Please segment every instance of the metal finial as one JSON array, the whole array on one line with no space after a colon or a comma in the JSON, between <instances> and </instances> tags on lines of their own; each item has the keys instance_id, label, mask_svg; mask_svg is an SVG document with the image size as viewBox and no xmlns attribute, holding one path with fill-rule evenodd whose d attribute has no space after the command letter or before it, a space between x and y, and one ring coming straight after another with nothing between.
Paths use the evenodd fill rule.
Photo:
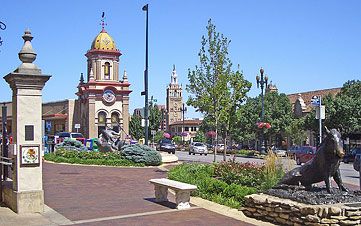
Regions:
<instances>
[{"instance_id":1,"label":"metal finial","mask_svg":"<svg viewBox=\"0 0 361 226\"><path fill-rule=\"evenodd\" d=\"M101 21L102 31L106 30L104 28L107 24L105 22L105 12L102 12L102 16Z\"/></svg>"}]
</instances>

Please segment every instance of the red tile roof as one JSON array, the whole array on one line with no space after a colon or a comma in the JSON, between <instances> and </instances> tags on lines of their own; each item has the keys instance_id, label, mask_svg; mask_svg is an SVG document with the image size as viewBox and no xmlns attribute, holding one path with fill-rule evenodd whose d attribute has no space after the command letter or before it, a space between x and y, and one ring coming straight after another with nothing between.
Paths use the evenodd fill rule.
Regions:
<instances>
[{"instance_id":1,"label":"red tile roof","mask_svg":"<svg viewBox=\"0 0 361 226\"><path fill-rule=\"evenodd\" d=\"M291 103L293 104L295 103L297 99L299 94L301 94L301 96L307 106L310 105L311 99L314 96L319 96L323 97L328 95L329 94L330 94L334 96L341 91L341 88L330 88L332 89L327 89L311 91L298 93L290 94L287 95Z\"/></svg>"},{"instance_id":2,"label":"red tile roof","mask_svg":"<svg viewBox=\"0 0 361 226\"><path fill-rule=\"evenodd\" d=\"M188 120L184 120L184 125L200 125L202 122L202 120L196 119L191 119L193 120L186 119ZM183 121L181 120L182 121L177 121L170 124L170 126L183 125Z\"/></svg>"}]
</instances>

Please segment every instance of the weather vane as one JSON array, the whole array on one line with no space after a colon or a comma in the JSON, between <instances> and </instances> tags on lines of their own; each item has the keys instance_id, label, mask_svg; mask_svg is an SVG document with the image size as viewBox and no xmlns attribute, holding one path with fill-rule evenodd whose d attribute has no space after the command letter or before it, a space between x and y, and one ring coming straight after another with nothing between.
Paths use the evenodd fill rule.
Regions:
<instances>
[{"instance_id":1,"label":"weather vane","mask_svg":"<svg viewBox=\"0 0 361 226\"><path fill-rule=\"evenodd\" d=\"M106 24L107 25L105 22L105 12L102 12L102 15L101 24L103 31Z\"/></svg>"},{"instance_id":2,"label":"weather vane","mask_svg":"<svg viewBox=\"0 0 361 226\"><path fill-rule=\"evenodd\" d=\"M1 30L5 30L6 28L6 24L0 21L0 28ZM0 46L1 46L3 42L0 36Z\"/></svg>"}]
</instances>

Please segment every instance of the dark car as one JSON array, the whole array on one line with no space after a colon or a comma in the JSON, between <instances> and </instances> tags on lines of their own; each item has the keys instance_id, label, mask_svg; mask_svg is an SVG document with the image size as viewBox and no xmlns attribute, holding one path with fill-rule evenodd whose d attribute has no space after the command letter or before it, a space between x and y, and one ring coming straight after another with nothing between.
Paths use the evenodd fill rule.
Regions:
<instances>
[{"instance_id":1,"label":"dark car","mask_svg":"<svg viewBox=\"0 0 361 226\"><path fill-rule=\"evenodd\" d=\"M357 171L361 170L360 169L361 155L361 154L356 154L353 164L353 168Z\"/></svg>"},{"instance_id":2,"label":"dark car","mask_svg":"<svg viewBox=\"0 0 361 226\"><path fill-rule=\"evenodd\" d=\"M159 143L158 150L161 151L166 151L166 152L175 154L176 147L173 142L172 140L168 139L162 139Z\"/></svg>"},{"instance_id":3,"label":"dark car","mask_svg":"<svg viewBox=\"0 0 361 226\"><path fill-rule=\"evenodd\" d=\"M300 164L305 163L312 159L315 156L316 152L316 147L310 146L301 146L297 152L296 152L295 156L296 164L298 165L302 165Z\"/></svg>"},{"instance_id":4,"label":"dark car","mask_svg":"<svg viewBox=\"0 0 361 226\"><path fill-rule=\"evenodd\" d=\"M343 157L343 162L345 163L354 162L355 158L355 157L357 154L361 154L361 147L357 147L352 149Z\"/></svg>"}]
</instances>

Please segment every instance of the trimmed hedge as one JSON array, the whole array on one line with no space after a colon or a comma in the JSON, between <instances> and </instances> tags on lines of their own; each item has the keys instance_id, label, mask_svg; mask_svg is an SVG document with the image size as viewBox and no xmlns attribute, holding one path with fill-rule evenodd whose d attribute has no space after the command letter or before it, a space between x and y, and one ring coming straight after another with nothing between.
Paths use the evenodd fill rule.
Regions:
<instances>
[{"instance_id":1,"label":"trimmed hedge","mask_svg":"<svg viewBox=\"0 0 361 226\"><path fill-rule=\"evenodd\" d=\"M120 152L123 157L134 162L139 163L143 163L148 166L157 166L161 164L162 163L162 159L160 154L155 150L145 145L136 144L134 145L127 145L122 147Z\"/></svg>"},{"instance_id":2,"label":"trimmed hedge","mask_svg":"<svg viewBox=\"0 0 361 226\"><path fill-rule=\"evenodd\" d=\"M105 153L97 152L89 152L71 151L63 149L59 149L58 152L45 154L44 157L47 160L56 162L60 162L76 164L102 165L117 166L144 166L144 163L136 163L125 158L116 153L110 152Z\"/></svg>"}]
</instances>

